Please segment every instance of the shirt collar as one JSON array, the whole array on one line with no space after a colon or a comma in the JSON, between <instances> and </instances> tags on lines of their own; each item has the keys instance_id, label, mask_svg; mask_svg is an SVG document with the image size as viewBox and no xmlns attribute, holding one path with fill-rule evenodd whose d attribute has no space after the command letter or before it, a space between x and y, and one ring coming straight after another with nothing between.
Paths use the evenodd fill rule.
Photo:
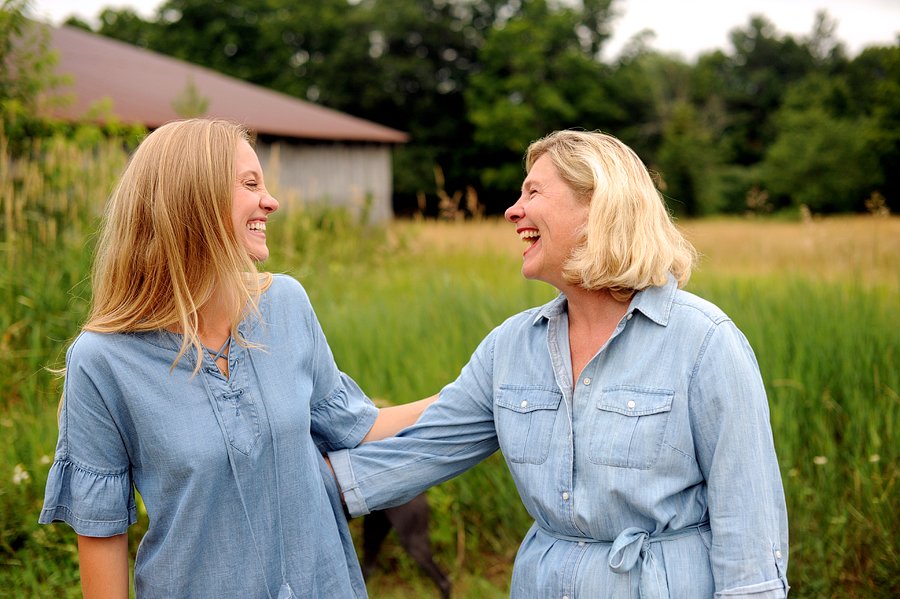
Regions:
<instances>
[{"instance_id":1,"label":"shirt collar","mask_svg":"<svg viewBox=\"0 0 900 599\"><path fill-rule=\"evenodd\" d=\"M670 273L666 284L661 287L652 286L635 294L629 307L628 313L638 310L652 321L662 326L667 326L675 296L678 288L677 281L674 276Z\"/></svg>"},{"instance_id":2,"label":"shirt collar","mask_svg":"<svg viewBox=\"0 0 900 599\"><path fill-rule=\"evenodd\" d=\"M662 326L667 326L675 294L678 288L676 278L670 274L667 283L661 287L652 286L635 294L630 304L627 314L632 314L636 309L654 322ZM544 319L548 320L566 311L567 307L567 297L561 292L556 298L542 307L535 316L532 322L533 326Z\"/></svg>"},{"instance_id":3,"label":"shirt collar","mask_svg":"<svg viewBox=\"0 0 900 599\"><path fill-rule=\"evenodd\" d=\"M546 304L540 309L533 319L532 324L535 325L543 319L549 320L552 317L565 312L567 308L567 299L564 293L560 292L557 298Z\"/></svg>"}]
</instances>

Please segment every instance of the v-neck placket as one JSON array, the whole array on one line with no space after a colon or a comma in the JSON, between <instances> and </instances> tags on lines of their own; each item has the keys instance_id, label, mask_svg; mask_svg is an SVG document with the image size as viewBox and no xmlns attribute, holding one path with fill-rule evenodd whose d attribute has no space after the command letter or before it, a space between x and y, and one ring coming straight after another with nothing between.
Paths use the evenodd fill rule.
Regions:
<instances>
[{"instance_id":1,"label":"v-neck placket","mask_svg":"<svg viewBox=\"0 0 900 599\"><path fill-rule=\"evenodd\" d=\"M224 375L215 362L216 358L211 351L204 356L203 370L206 385L214 400L230 444L239 452L249 456L261 432L261 410L258 405L259 398L255 398L251 391L249 376L246 366L246 349L237 343L230 342L230 349L227 357L229 377ZM225 351L229 342L219 352Z\"/></svg>"}]
</instances>

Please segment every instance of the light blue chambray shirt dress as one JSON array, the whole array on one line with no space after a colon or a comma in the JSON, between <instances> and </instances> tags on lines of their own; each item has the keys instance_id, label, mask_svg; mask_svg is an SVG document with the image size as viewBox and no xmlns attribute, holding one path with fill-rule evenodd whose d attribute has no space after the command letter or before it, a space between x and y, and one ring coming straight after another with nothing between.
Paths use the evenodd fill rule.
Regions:
<instances>
[{"instance_id":1,"label":"light blue chambray shirt dress","mask_svg":"<svg viewBox=\"0 0 900 599\"><path fill-rule=\"evenodd\" d=\"M678 289L672 276L667 285L638 292L610 339L585 368L573 389L565 296L510 318L486 337L454 383L448 385L415 425L393 438L329 454L352 516L402 503L426 488L457 475L500 448L526 508L535 521L518 550L511 585L512 599L679 598L745 597L756 599L780 599L787 595L788 529L782 482L773 443L766 395L752 348L730 319L711 303ZM498 503L515 500L497 496Z\"/></svg>"},{"instance_id":2,"label":"light blue chambray shirt dress","mask_svg":"<svg viewBox=\"0 0 900 599\"><path fill-rule=\"evenodd\" d=\"M183 358L169 373L183 339L167 331L125 334L82 333L69 349L59 441L49 476L40 522L66 521L81 535L103 537L121 534L137 519L133 484L144 499L150 523L137 554L134 573L137 598L362 598L366 591L334 480L320 452L355 446L371 428L378 411L351 380L339 372L303 287L291 277L276 275L258 305L263 322L250 316L239 325L239 334L262 348L249 350L233 342L228 359L230 378L225 378L207 354L197 375L192 378L194 360Z\"/></svg>"}]
</instances>

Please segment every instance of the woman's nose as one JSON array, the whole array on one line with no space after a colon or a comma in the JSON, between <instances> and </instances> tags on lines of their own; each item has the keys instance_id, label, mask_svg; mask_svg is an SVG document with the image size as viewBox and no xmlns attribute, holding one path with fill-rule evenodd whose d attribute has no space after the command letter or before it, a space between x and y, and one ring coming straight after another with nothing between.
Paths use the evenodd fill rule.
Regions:
<instances>
[{"instance_id":1,"label":"woman's nose","mask_svg":"<svg viewBox=\"0 0 900 599\"><path fill-rule=\"evenodd\" d=\"M265 210L270 213L275 211L278 209L279 205L278 201L274 197L267 193L263 197L260 202L260 206Z\"/></svg>"},{"instance_id":2,"label":"woman's nose","mask_svg":"<svg viewBox=\"0 0 900 599\"><path fill-rule=\"evenodd\" d=\"M524 211L520 205L518 201L516 203L505 211L505 219L512 223L515 223L523 217Z\"/></svg>"}]
</instances>

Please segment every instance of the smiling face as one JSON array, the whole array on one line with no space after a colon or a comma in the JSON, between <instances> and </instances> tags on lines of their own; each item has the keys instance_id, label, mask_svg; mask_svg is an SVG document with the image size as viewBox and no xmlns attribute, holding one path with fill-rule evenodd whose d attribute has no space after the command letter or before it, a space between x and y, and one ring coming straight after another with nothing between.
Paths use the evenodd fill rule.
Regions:
<instances>
[{"instance_id":1,"label":"smiling face","mask_svg":"<svg viewBox=\"0 0 900 599\"><path fill-rule=\"evenodd\" d=\"M506 219L516 225L516 231L528 246L523 255L522 273L526 278L544 281L561 290L568 285L564 279L562 269L581 237L580 233L588 218L589 206L587 202L581 201L560 176L549 157L545 155L536 160L524 182L520 199L505 212Z\"/></svg>"},{"instance_id":2,"label":"smiling face","mask_svg":"<svg viewBox=\"0 0 900 599\"><path fill-rule=\"evenodd\" d=\"M266 221L269 214L278 209L278 203L265 189L262 170L256 153L247 142L242 140L238 145L236 157L236 174L232 208L232 214L235 233L241 244L254 261L265 261L269 254L266 244Z\"/></svg>"}]
</instances>

